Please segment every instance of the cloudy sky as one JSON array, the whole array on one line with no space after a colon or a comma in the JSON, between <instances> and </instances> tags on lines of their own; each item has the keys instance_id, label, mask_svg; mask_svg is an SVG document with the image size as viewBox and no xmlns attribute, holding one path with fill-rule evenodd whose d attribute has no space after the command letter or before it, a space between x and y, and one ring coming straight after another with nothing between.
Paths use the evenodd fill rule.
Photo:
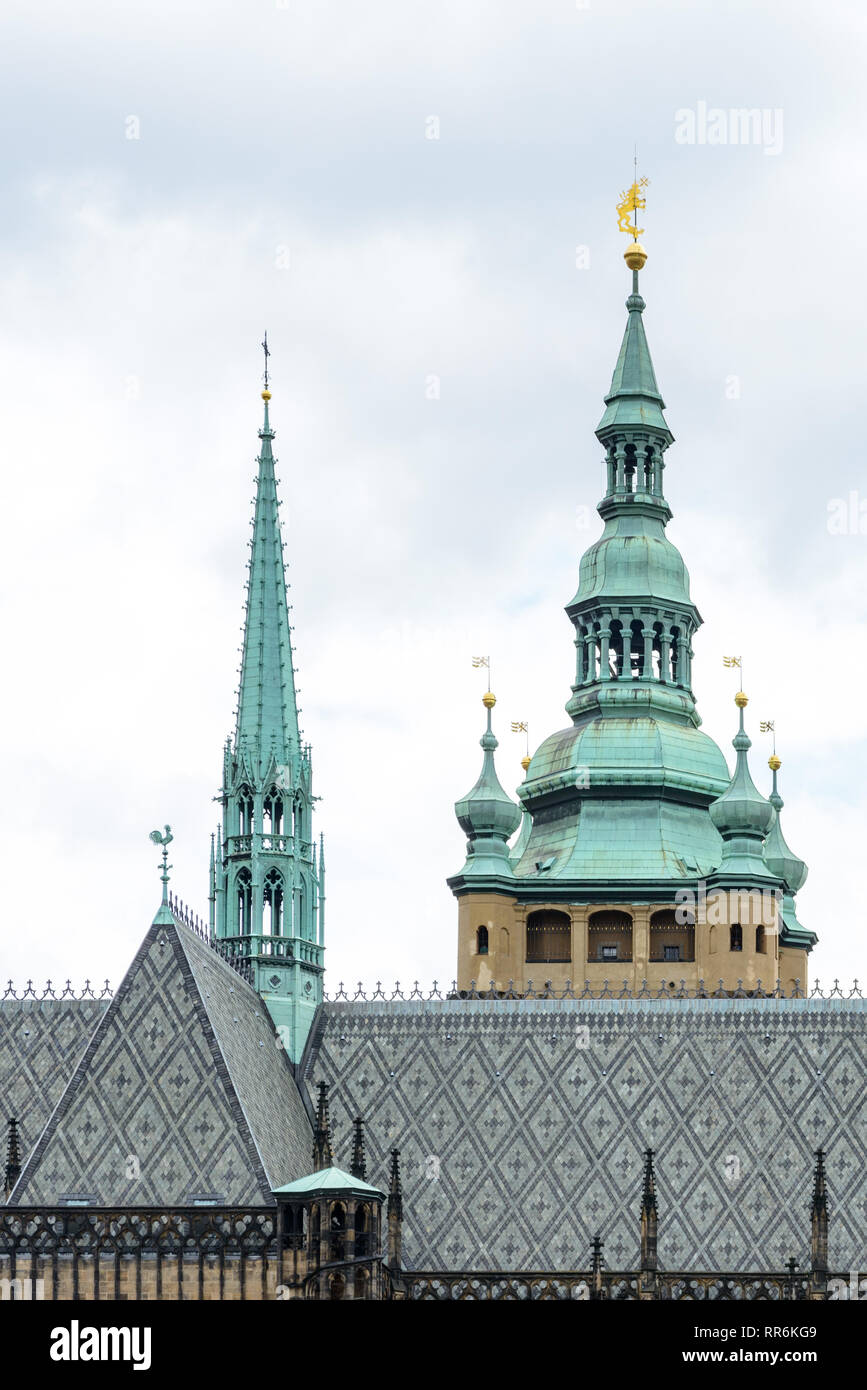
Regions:
<instances>
[{"instance_id":1,"label":"cloudy sky","mask_svg":"<svg viewBox=\"0 0 867 1390\"><path fill-rule=\"evenodd\" d=\"M863 73L867 13L860 4L605 0L339 0L152 0L147 6L6 2L0 26L3 215L0 224L0 428L2 432L3 910L0 973L19 981L120 979L159 902L158 859L147 833L170 821L174 886L203 915L223 739L231 727L261 389L260 339L268 327L304 731L314 745L318 819L327 841L329 980L450 981L455 974L456 906L444 882L464 861L453 805L479 771L483 684L471 655L492 653L501 780L517 785L523 748L507 721L529 719L533 745L564 724L574 653L564 605L574 593L579 555L600 531L601 451L594 436L623 328L628 280L613 205L630 179L634 144L647 177L645 321L674 436L665 485L704 624L696 640L695 685L705 728L731 756L734 683L721 655L743 653L757 784L769 788L760 718L776 719L786 838L811 867L798 912L820 936L811 971L823 981L865 975L867 481L863 441ZM762 113L746 144L730 111Z\"/></svg>"}]
</instances>

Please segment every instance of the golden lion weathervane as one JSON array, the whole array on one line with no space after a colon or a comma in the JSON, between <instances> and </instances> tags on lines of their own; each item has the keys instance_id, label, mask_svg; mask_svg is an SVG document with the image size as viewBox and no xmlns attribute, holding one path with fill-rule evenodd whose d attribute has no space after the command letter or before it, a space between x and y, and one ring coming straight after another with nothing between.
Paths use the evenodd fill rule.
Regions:
<instances>
[{"instance_id":1,"label":"golden lion weathervane","mask_svg":"<svg viewBox=\"0 0 867 1390\"><path fill-rule=\"evenodd\" d=\"M643 234L644 229L637 227L637 211L645 209L646 203L645 198L641 196L641 190L649 185L648 178L643 178L633 183L627 191L621 194L621 201L617 204L618 222L618 230L630 234L636 239ZM634 222L631 226L629 219L631 213L635 213Z\"/></svg>"},{"instance_id":2,"label":"golden lion weathervane","mask_svg":"<svg viewBox=\"0 0 867 1390\"><path fill-rule=\"evenodd\" d=\"M617 205L618 229L633 238L633 243L624 254L624 258L632 270L639 270L647 260L646 253L638 240L645 230L637 226L637 211L645 209L646 201L641 191L649 185L649 180L645 177L639 179L637 173L637 154L634 161L635 168L634 181L627 191L621 193L620 201ZM633 219L630 223L630 214Z\"/></svg>"}]
</instances>

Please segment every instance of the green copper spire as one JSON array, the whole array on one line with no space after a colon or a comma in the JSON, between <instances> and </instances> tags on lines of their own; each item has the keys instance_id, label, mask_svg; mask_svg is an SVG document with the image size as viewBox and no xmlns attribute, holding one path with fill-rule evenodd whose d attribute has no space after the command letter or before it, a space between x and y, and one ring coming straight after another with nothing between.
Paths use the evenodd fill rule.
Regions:
<instances>
[{"instance_id":1,"label":"green copper spire","mask_svg":"<svg viewBox=\"0 0 867 1390\"><path fill-rule=\"evenodd\" d=\"M633 271L633 291L626 301L628 319L609 392L605 398L606 408L596 432L601 441L608 433L633 428L646 429L658 434L666 443L674 442L663 415L665 406L657 384L642 318L646 306L638 287L638 269Z\"/></svg>"},{"instance_id":2,"label":"green copper spire","mask_svg":"<svg viewBox=\"0 0 867 1390\"><path fill-rule=\"evenodd\" d=\"M646 709L662 717L699 724L691 688L692 638L702 619L690 596L689 576L683 558L664 532L672 514L663 492L664 454L674 439L662 414L664 405L657 383L643 324L644 300L638 292L638 269L633 265L633 292L626 301L627 323L604 413L595 434L605 450L605 493L597 508L605 524L603 534L580 558L578 590L566 610L576 629L576 677L567 709L576 725L594 710Z\"/></svg>"},{"instance_id":3,"label":"green copper spire","mask_svg":"<svg viewBox=\"0 0 867 1390\"><path fill-rule=\"evenodd\" d=\"M764 845L764 857L770 873L783 881L781 945L803 947L809 952L818 940L816 934L803 927L797 918L794 897L806 881L808 870L806 865L789 847L783 835L780 816L784 803L778 790L777 774L782 762L775 754L768 760L774 782L769 801L774 810L774 819Z\"/></svg>"},{"instance_id":4,"label":"green copper spire","mask_svg":"<svg viewBox=\"0 0 867 1390\"><path fill-rule=\"evenodd\" d=\"M264 422L259 434L261 443L248 579L244 640L234 746L256 771L261 773L273 755L280 764L298 757L299 733L292 651L272 445L274 434L269 421L270 390L264 390Z\"/></svg>"},{"instance_id":5,"label":"green copper spire","mask_svg":"<svg viewBox=\"0 0 867 1390\"><path fill-rule=\"evenodd\" d=\"M520 830L510 851L510 861L513 865L518 863L523 855L530 837L532 826L532 819L526 807L522 805ZM526 781L526 775L531 763L531 759L528 753L521 761Z\"/></svg>"},{"instance_id":6,"label":"green copper spire","mask_svg":"<svg viewBox=\"0 0 867 1390\"><path fill-rule=\"evenodd\" d=\"M806 864L793 853L786 842L781 829L780 816L784 803L778 791L777 776L782 761L774 755L769 760L769 765L772 771L773 789L769 799L775 813L772 825L765 841L764 850L765 861L773 874L782 879L791 895L797 893L806 881L808 870Z\"/></svg>"},{"instance_id":7,"label":"green copper spire","mask_svg":"<svg viewBox=\"0 0 867 1390\"><path fill-rule=\"evenodd\" d=\"M732 742L736 752L736 765L729 788L709 806L710 818L722 837L722 855L719 867L719 873L735 873L753 878L775 878L766 864L763 853L763 841L771 827L775 813L771 804L756 788L749 771L748 750L752 745L744 726L744 710L749 700L742 691L734 697L739 711L739 729Z\"/></svg>"},{"instance_id":8,"label":"green copper spire","mask_svg":"<svg viewBox=\"0 0 867 1390\"><path fill-rule=\"evenodd\" d=\"M215 901L215 933L230 951L251 961L253 977L293 1062L299 1060L316 1009L322 998L323 955L324 850L317 861L312 823L313 803L311 750L300 740L272 443L274 432L270 426L266 339L264 411L248 578L243 653L235 735L223 748L222 823L213 850L210 893Z\"/></svg>"},{"instance_id":9,"label":"green copper spire","mask_svg":"<svg viewBox=\"0 0 867 1390\"><path fill-rule=\"evenodd\" d=\"M603 448L603 494L597 508L604 528L580 558L577 592L565 608L574 629L575 676L566 708L572 725L550 735L535 752L517 794L525 816L506 868L492 853L478 858L487 875L484 883L471 855L463 872L448 881L456 895L482 889L518 892L524 901L574 894L576 901L611 900L613 892L643 894L663 903L673 887L706 876L721 859L721 839L706 809L729 785L729 771L720 748L701 731L692 685L693 637L703 620L691 597L689 575L682 556L665 532L672 515L663 488L666 452L673 442L646 337L638 276L647 255L636 242L624 256L632 276L625 330L596 436Z\"/></svg>"},{"instance_id":10,"label":"green copper spire","mask_svg":"<svg viewBox=\"0 0 867 1390\"><path fill-rule=\"evenodd\" d=\"M507 842L521 822L521 811L500 785L495 769L494 755L498 742L492 730L492 710L496 702L495 696L489 691L482 697L487 713L487 728L480 741L484 756L481 773L472 789L454 805L459 824L468 836L467 861L463 871L465 875L491 873L510 874L509 854Z\"/></svg>"}]
</instances>

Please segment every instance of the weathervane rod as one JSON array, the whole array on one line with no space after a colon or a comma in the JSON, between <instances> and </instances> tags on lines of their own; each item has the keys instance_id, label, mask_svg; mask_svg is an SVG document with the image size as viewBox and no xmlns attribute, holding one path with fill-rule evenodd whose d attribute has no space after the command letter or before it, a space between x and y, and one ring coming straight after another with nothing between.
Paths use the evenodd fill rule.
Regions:
<instances>
[{"instance_id":1,"label":"weathervane rod","mask_svg":"<svg viewBox=\"0 0 867 1390\"><path fill-rule=\"evenodd\" d=\"M168 864L168 845L173 841L170 825L165 825L165 833L161 834L158 830L150 831L150 838L153 843L162 846L162 868L161 881L163 886L162 891L162 904L167 906L168 898L169 870L172 866Z\"/></svg>"},{"instance_id":2,"label":"weathervane rod","mask_svg":"<svg viewBox=\"0 0 867 1390\"><path fill-rule=\"evenodd\" d=\"M268 369L268 361L270 354L267 341L267 329L265 332L263 341L261 345L263 349L265 362L264 381L265 389L268 389L269 376Z\"/></svg>"}]
</instances>

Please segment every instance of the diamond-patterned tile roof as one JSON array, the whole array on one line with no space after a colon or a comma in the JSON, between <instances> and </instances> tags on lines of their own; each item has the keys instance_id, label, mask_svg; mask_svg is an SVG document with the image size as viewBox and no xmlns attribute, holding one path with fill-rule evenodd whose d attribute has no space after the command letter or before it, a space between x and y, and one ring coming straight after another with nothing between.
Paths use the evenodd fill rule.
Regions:
<instances>
[{"instance_id":1,"label":"diamond-patterned tile roof","mask_svg":"<svg viewBox=\"0 0 867 1390\"><path fill-rule=\"evenodd\" d=\"M3 1126L13 1116L18 1120L22 1155L26 1157L34 1146L108 1004L108 999L28 999L4 999L0 1004L0 1122Z\"/></svg>"},{"instance_id":2,"label":"diamond-patterned tile roof","mask_svg":"<svg viewBox=\"0 0 867 1390\"><path fill-rule=\"evenodd\" d=\"M327 1081L336 1154L350 1152L352 1119L365 1116L369 1180L387 1185L389 1149L401 1148L404 1189L404 1257L411 1268L450 1271L465 1269L562 1270L586 1267L592 1236L601 1233L608 1267L631 1268L638 1258L642 1150L655 1148L660 1219L659 1251L662 1267L714 1271L780 1269L791 1255L802 1268L809 1262L809 1208L815 1147L825 1147L831 1196L830 1248L833 1266L848 1269L862 1262L867 1238L867 1171L864 1128L867 1049L865 1000L849 999L411 1001L331 1002L324 1005L320 1047L310 1066L311 1082Z\"/></svg>"},{"instance_id":3,"label":"diamond-patterned tile roof","mask_svg":"<svg viewBox=\"0 0 867 1390\"><path fill-rule=\"evenodd\" d=\"M311 1170L312 1131L291 1066L262 999L204 942L184 925L153 924L117 993L100 1019L41 1137L27 1159L10 1201L18 1205L54 1205L75 1194L101 1205L181 1205L207 1193L229 1204L272 1204L272 1189ZM52 1014L45 1012L42 1024L50 1029Z\"/></svg>"}]
</instances>

